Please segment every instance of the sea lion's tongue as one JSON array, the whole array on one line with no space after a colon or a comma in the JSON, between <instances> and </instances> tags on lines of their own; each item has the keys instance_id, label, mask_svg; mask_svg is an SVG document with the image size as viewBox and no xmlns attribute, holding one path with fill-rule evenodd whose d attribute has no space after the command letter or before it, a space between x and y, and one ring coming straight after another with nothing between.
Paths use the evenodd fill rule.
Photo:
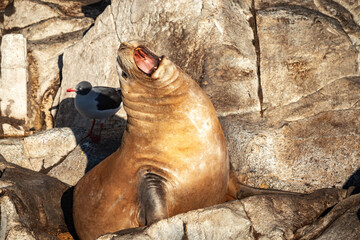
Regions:
<instances>
[{"instance_id":1,"label":"sea lion's tongue","mask_svg":"<svg viewBox=\"0 0 360 240\"><path fill-rule=\"evenodd\" d=\"M134 57L135 63L140 70L146 74L151 75L157 68L159 64L159 57L151 53L145 49L140 47L134 50Z\"/></svg>"}]
</instances>

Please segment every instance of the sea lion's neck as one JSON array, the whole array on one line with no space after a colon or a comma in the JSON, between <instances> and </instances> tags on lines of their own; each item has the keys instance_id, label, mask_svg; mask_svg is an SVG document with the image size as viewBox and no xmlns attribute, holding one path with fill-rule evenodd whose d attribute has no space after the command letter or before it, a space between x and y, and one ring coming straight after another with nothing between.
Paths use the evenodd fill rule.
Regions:
<instances>
[{"instance_id":1,"label":"sea lion's neck","mask_svg":"<svg viewBox=\"0 0 360 240\"><path fill-rule=\"evenodd\" d=\"M159 68L154 74L152 84L148 81L134 80L126 81L121 83L123 98L123 102L124 108L127 114L128 129L134 128L134 126L138 132L141 128L150 128L162 121L166 121L167 118L174 118L174 111L178 111L178 105L186 98L191 81L186 74L180 73L181 70L174 64L167 60Z\"/></svg>"}]
</instances>

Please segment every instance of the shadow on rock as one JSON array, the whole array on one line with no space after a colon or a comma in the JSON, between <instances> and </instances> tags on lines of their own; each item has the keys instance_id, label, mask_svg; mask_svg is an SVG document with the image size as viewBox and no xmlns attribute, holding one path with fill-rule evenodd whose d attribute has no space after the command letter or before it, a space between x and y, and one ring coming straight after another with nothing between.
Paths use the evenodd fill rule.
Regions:
<instances>
[{"instance_id":1,"label":"shadow on rock","mask_svg":"<svg viewBox=\"0 0 360 240\"><path fill-rule=\"evenodd\" d=\"M67 127L71 128L78 142L78 146L81 148L80 156L76 156L76 148L73 158L81 157L85 153L87 161L85 172L86 173L99 163L118 149L121 143L123 133L127 122L122 118L115 115L109 118L104 122L104 126L101 135L101 141L98 143L93 143L90 138L84 138L91 128L92 120L84 117L77 112L74 103L74 98L66 98L59 104L55 119L55 123L56 127ZM93 130L93 134L97 135L100 130L99 121L97 120ZM84 131L78 131L79 127L85 129ZM79 132L82 132L81 136L79 136Z\"/></svg>"},{"instance_id":2,"label":"shadow on rock","mask_svg":"<svg viewBox=\"0 0 360 240\"><path fill-rule=\"evenodd\" d=\"M76 233L74 225L72 213L73 207L73 195L74 187L70 187L72 188L67 189L62 196L61 201L61 206L63 213L65 222L67 226L68 230L75 240L77 240L79 239Z\"/></svg>"},{"instance_id":3,"label":"shadow on rock","mask_svg":"<svg viewBox=\"0 0 360 240\"><path fill-rule=\"evenodd\" d=\"M90 17L94 19L94 20L104 11L107 6L111 4L111 0L104 0L88 5L82 7L82 11L86 17Z\"/></svg>"},{"instance_id":4,"label":"shadow on rock","mask_svg":"<svg viewBox=\"0 0 360 240\"><path fill-rule=\"evenodd\" d=\"M359 194L360 192L360 168L358 168L358 170L353 173L348 179L343 186L343 189L347 189L351 187L355 187L356 188L352 191L352 195ZM360 221L360 208L359 208L356 215L357 215L358 220Z\"/></svg>"},{"instance_id":5,"label":"shadow on rock","mask_svg":"<svg viewBox=\"0 0 360 240\"><path fill-rule=\"evenodd\" d=\"M356 194L360 193L360 168L352 174L348 179L343 186L343 189L347 189L351 187L355 187L355 188L352 193L352 194ZM360 210L359 211L360 213Z\"/></svg>"},{"instance_id":6,"label":"shadow on rock","mask_svg":"<svg viewBox=\"0 0 360 240\"><path fill-rule=\"evenodd\" d=\"M69 127L73 132L77 141L77 147L70 153L69 153L65 160L69 166L79 165L82 168L76 170L79 175L74 183L74 185L82 175L90 170L114 152L120 147L123 133L127 122L122 118L115 115L109 118L104 122L104 126L101 135L101 139L99 143L93 143L89 137L85 138L91 128L92 120L84 117L79 114L75 108L74 103L74 98L65 98L56 108L58 109L55 118L55 123L56 127ZM67 226L74 239L78 239L75 229L72 216L73 196L74 187L70 187L62 196L61 201L61 206ZM98 119L93 130L93 134L98 135L100 128ZM65 167L64 169L71 169L74 167Z\"/></svg>"}]
</instances>

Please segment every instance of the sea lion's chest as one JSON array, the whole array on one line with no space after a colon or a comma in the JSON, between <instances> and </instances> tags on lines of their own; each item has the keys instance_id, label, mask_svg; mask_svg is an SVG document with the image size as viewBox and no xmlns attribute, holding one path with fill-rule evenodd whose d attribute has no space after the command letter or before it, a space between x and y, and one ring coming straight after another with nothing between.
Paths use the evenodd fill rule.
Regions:
<instances>
[{"instance_id":1,"label":"sea lion's chest","mask_svg":"<svg viewBox=\"0 0 360 240\"><path fill-rule=\"evenodd\" d=\"M224 158L224 137L214 111L207 109L203 106L196 105L192 108L183 106L169 116L163 119L157 119L156 123L151 124L135 128L131 128L131 132L125 132L121 151L123 152L121 161L125 161L133 165L141 167L151 161L153 165L160 165L154 167L165 168L170 171L177 171L179 173L184 170L189 171L203 165L206 162L211 160L217 162L214 158L221 162Z\"/></svg>"}]
</instances>

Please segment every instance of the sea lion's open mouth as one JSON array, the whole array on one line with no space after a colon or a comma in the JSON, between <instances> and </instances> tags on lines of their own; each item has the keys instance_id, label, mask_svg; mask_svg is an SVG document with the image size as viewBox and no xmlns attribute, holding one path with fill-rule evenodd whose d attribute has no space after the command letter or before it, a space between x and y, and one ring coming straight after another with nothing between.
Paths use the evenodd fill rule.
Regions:
<instances>
[{"instance_id":1,"label":"sea lion's open mouth","mask_svg":"<svg viewBox=\"0 0 360 240\"><path fill-rule=\"evenodd\" d=\"M155 72L159 65L163 57L159 57L152 53L150 51L143 47L139 47L135 49L134 54L134 59L135 63L140 70L149 76L154 72Z\"/></svg>"}]
</instances>

